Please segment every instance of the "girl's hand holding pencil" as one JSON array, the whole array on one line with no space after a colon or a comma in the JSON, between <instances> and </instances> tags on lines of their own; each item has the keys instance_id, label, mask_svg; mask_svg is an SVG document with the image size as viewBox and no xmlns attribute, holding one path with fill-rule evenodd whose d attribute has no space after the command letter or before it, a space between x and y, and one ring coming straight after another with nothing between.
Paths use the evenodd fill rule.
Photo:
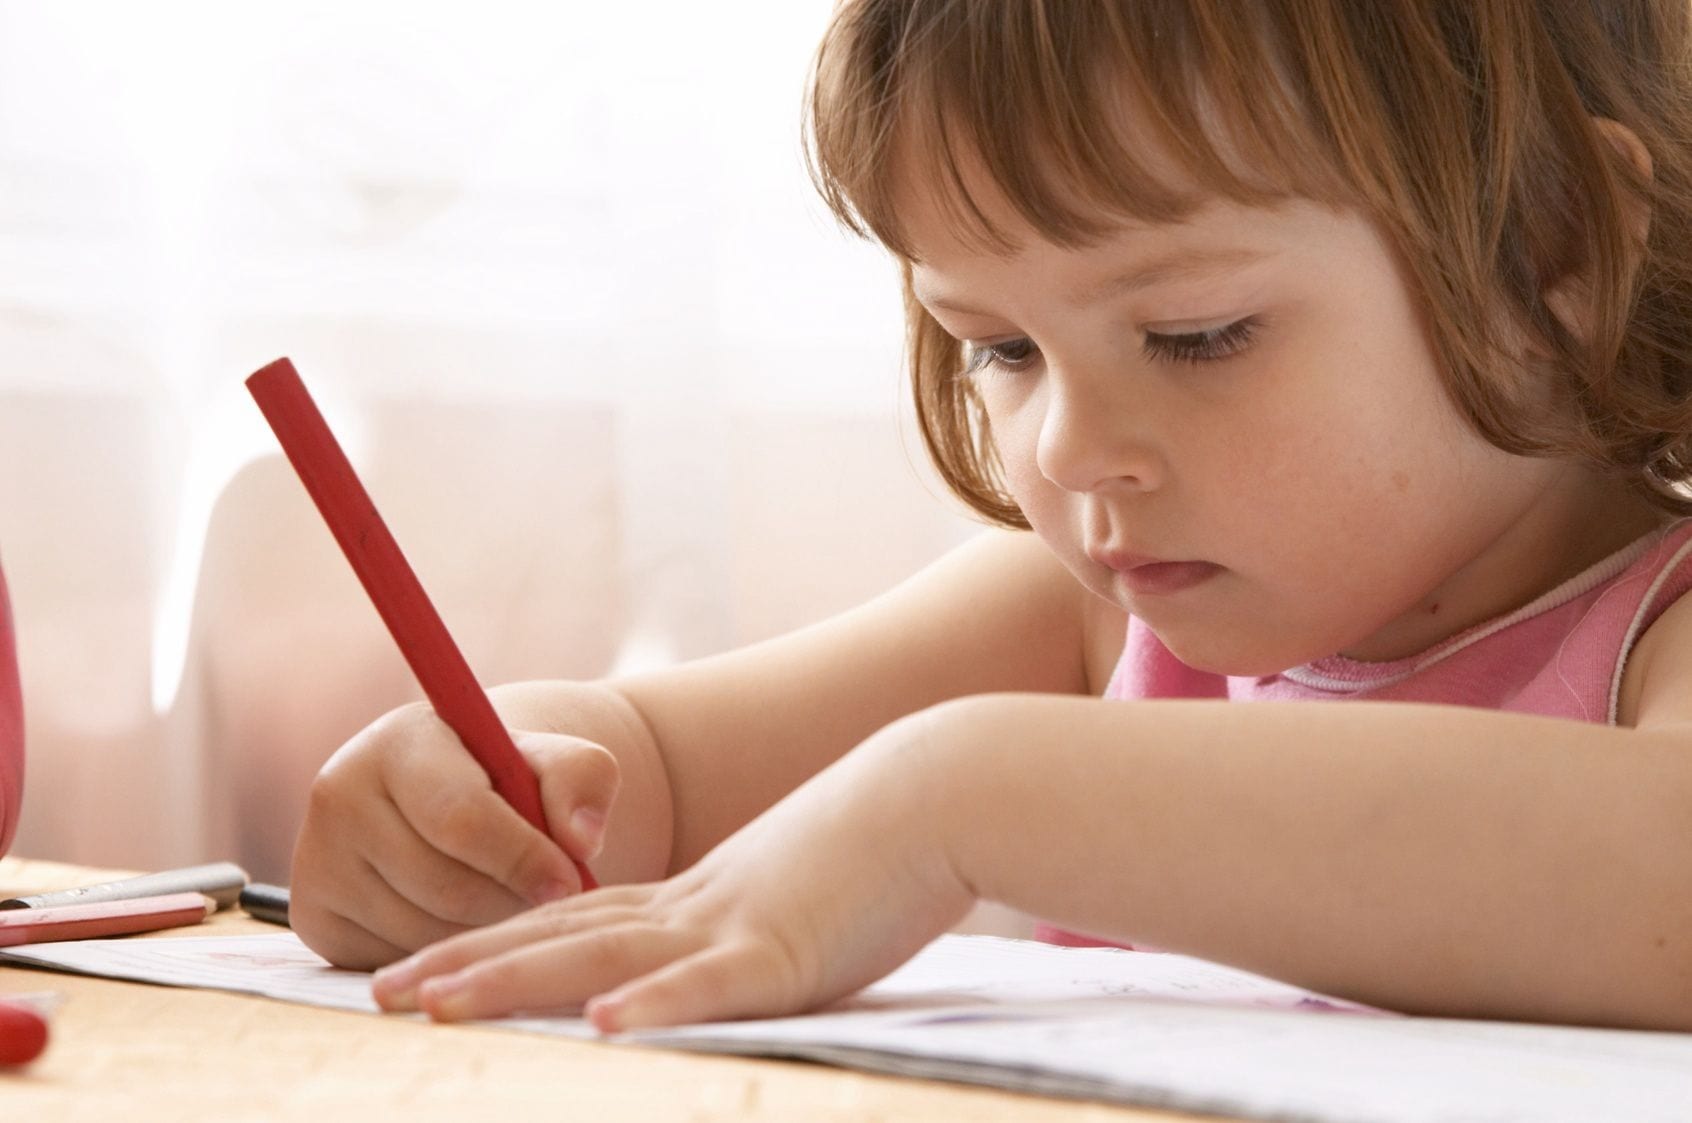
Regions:
<instances>
[{"instance_id":1,"label":"girl's hand holding pencil","mask_svg":"<svg viewBox=\"0 0 1692 1123\"><path fill-rule=\"evenodd\" d=\"M494 791L486 774L429 707L420 704L394 711L359 733L336 754L315 782L292 870L291 925L340 964L370 968L471 927L505 919L529 906L580 892L575 861L585 863L597 858L620 775L615 757L590 739L547 733L514 733L515 740L539 778L551 839L532 826Z\"/></svg>"},{"instance_id":2,"label":"girl's hand holding pencil","mask_svg":"<svg viewBox=\"0 0 1692 1123\"><path fill-rule=\"evenodd\" d=\"M816 1007L849 994L887 973L961 918L975 899L946 858L933 809L935 769L924 765L932 713L897 722L833 765L680 874L661 882L616 887L554 901L493 926L454 937L377 973L374 994L389 1011L419 1009L445 1021L495 1017L523 1010L582 1008L602 1033L704 1020L782 1015Z\"/></svg>"}]
</instances>

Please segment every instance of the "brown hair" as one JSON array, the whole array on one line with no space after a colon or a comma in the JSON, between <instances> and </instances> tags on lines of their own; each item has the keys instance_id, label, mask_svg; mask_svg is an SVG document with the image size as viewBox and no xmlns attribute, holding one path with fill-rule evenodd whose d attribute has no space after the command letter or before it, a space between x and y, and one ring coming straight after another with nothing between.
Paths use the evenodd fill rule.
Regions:
<instances>
[{"instance_id":1,"label":"brown hair","mask_svg":"<svg viewBox=\"0 0 1692 1123\"><path fill-rule=\"evenodd\" d=\"M897 156L912 153L963 232L1002 249L1011 245L966 187L961 161L972 160L1031 228L1058 244L1083 245L1121 218L1176 221L1203 201L1166 183L1135 158L1149 140L1207 191L1246 204L1295 197L1357 207L1381 226L1401 256L1429 323L1451 398L1485 439L1513 454L1578 458L1614 473L1667 509L1692 513L1692 76L1686 0L843 0L815 57L807 123L811 176L842 223L903 257L912 387L924 440L944 480L973 508L998 524L1028 525L1009 493L957 344L911 296L909 268L915 256L896 207ZM1646 177L1612 147L1595 117L1617 122L1638 137L1655 165ZM1575 277L1573 331L1546 306L1547 288ZM1642 204L1651 218L1643 249L1635 228Z\"/></svg>"}]
</instances>

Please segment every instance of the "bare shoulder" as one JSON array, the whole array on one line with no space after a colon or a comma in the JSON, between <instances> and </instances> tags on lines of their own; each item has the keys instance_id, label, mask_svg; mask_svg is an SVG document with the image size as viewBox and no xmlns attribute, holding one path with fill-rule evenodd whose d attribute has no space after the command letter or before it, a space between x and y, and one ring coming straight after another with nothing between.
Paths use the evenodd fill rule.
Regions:
<instances>
[{"instance_id":1,"label":"bare shoulder","mask_svg":"<svg viewBox=\"0 0 1692 1123\"><path fill-rule=\"evenodd\" d=\"M1617 724L1626 727L1645 728L1685 724L1692 728L1692 594L1687 594L1668 607L1637 641L1624 670L1618 702Z\"/></svg>"},{"instance_id":2,"label":"bare shoulder","mask_svg":"<svg viewBox=\"0 0 1692 1123\"><path fill-rule=\"evenodd\" d=\"M994 530L974 536L899 585L864 604L800 630L724 654L667 668L618 683L646 709L698 709L704 699L794 692L796 708L813 714L857 709L864 699L875 699L865 719L878 725L941 701L981 693L1016 692L1083 694L1090 690L1096 601L1035 534L1028 532Z\"/></svg>"},{"instance_id":3,"label":"bare shoulder","mask_svg":"<svg viewBox=\"0 0 1692 1123\"><path fill-rule=\"evenodd\" d=\"M978 556L967 563L988 581L1023 590L1018 599L1049 606L1042 611L1044 625L1031 625L1031 629L1063 634L1073 637L1065 642L1078 642L1085 678L1078 692L1097 696L1102 693L1120 657L1125 640L1128 616L1120 607L1091 592L1076 579L1037 536L1029 532L996 532L981 536L975 545Z\"/></svg>"},{"instance_id":4,"label":"bare shoulder","mask_svg":"<svg viewBox=\"0 0 1692 1123\"><path fill-rule=\"evenodd\" d=\"M996 603L1008 624L1021 637L1017 642L1046 650L1050 665L1073 664L1082 675L1062 686L1063 692L1100 693L1120 652L1126 628L1126 616L1118 608L1087 590L1038 536L1031 532L995 530L981 535L941 563L941 570L949 570L946 582L973 604Z\"/></svg>"}]
</instances>

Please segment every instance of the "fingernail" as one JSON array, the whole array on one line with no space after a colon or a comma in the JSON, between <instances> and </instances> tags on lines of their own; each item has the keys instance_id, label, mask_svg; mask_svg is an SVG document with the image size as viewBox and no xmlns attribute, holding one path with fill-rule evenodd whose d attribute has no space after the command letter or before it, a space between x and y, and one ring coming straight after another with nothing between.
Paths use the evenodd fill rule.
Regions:
<instances>
[{"instance_id":1,"label":"fingernail","mask_svg":"<svg viewBox=\"0 0 1692 1123\"><path fill-rule=\"evenodd\" d=\"M379 1005L386 1010L411 1010L416 1008L416 987L417 963L409 958L377 970L372 977L372 992Z\"/></svg>"},{"instance_id":2,"label":"fingernail","mask_svg":"<svg viewBox=\"0 0 1692 1123\"><path fill-rule=\"evenodd\" d=\"M620 1016L622 1012L622 1000L614 995L594 997L584 1006L583 1016L602 1034L614 1034L620 1031Z\"/></svg>"},{"instance_id":3,"label":"fingernail","mask_svg":"<svg viewBox=\"0 0 1692 1123\"><path fill-rule=\"evenodd\" d=\"M606 821L605 813L597 808L583 807L578 809L572 814L569 824L569 830L580 851L580 856L585 860L590 860L598 855L603 843Z\"/></svg>"}]
</instances>

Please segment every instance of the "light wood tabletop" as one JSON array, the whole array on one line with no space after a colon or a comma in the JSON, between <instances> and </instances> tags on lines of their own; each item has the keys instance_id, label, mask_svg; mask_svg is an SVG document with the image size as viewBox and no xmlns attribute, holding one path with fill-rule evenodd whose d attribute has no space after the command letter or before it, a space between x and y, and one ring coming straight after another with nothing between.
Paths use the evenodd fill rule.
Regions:
<instances>
[{"instance_id":1,"label":"light wood tabletop","mask_svg":"<svg viewBox=\"0 0 1692 1123\"><path fill-rule=\"evenodd\" d=\"M666 1120L825 1123L832 1121L942 1120L951 1123L1109 1123L1200 1118L1188 1115L1051 1099L941 1083L879 1076L802 1063L705 1056L327 1010L244 995L165 987L0 966L0 995L50 991L61 995L46 1052L30 1066L0 1070L0 1114L18 1120L124 1119L128 1123L184 1119L356 1121L369 1120L577 1119L601 1123ZM98 882L124 873L8 857L0 860L0 897ZM226 935L277 930L230 909L195 928L173 930L166 935Z\"/></svg>"}]
</instances>

